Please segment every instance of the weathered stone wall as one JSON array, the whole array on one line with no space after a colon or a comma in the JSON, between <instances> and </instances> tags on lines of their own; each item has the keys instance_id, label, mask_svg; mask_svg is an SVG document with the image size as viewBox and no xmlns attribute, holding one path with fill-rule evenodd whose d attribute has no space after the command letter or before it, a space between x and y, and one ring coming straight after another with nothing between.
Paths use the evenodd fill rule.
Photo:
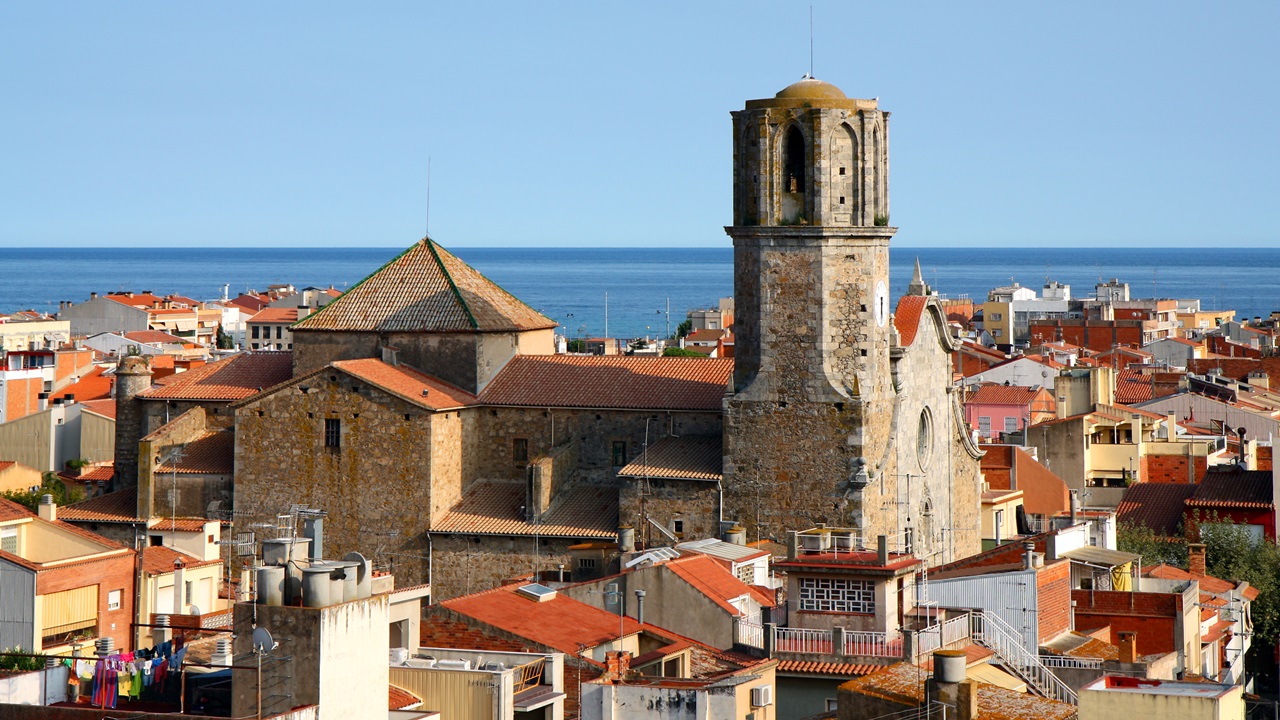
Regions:
<instances>
[{"instance_id":1,"label":"weathered stone wall","mask_svg":"<svg viewBox=\"0 0 1280 720\"><path fill-rule=\"evenodd\" d=\"M480 408L474 411L474 431L464 436L464 476L466 484L482 479L524 479L526 463L516 462L513 456L513 439L527 439L529 459L546 456L556 446L571 438L578 443L577 460L578 478L598 482L613 483L615 475L611 457L612 442L626 442L627 462L635 459L643 450L648 420L648 439L652 445L666 435L720 434L721 429L720 413L708 413L611 410L578 410L519 408Z\"/></svg>"},{"instance_id":2,"label":"weathered stone wall","mask_svg":"<svg viewBox=\"0 0 1280 720\"><path fill-rule=\"evenodd\" d=\"M533 512L538 515L548 510L557 493L568 485L578 467L578 453L579 443L573 438L551 450L547 455L530 460L533 489Z\"/></svg>"},{"instance_id":3,"label":"weathered stone wall","mask_svg":"<svg viewBox=\"0 0 1280 720\"><path fill-rule=\"evenodd\" d=\"M459 483L454 479L451 494L433 504L431 471L450 462L432 463L433 429L455 434L460 432L457 414L438 418L419 407L336 371L322 374L306 384L287 387L237 408L235 507L242 523L272 521L294 502L326 510L325 556L336 557L357 550L385 564L385 556L426 529L429 518L455 499ZM325 447L325 419L341 421L341 447ZM449 482L442 478L442 492L448 492ZM425 580L423 576L410 578L413 583Z\"/></svg>"},{"instance_id":4,"label":"weathered stone wall","mask_svg":"<svg viewBox=\"0 0 1280 720\"><path fill-rule=\"evenodd\" d=\"M168 423L147 435L135 444L138 454L137 472L138 500L138 517L150 518L158 514L171 514L178 499L169 497L177 484L173 476L168 478L169 484L157 483L157 469L181 446L198 438L206 432L206 414L203 408L195 407L175 417ZM205 494L202 487L197 493L188 478L184 477L178 492L179 496L190 495L191 499L182 505L184 509L194 515L203 516L205 507L199 505Z\"/></svg>"},{"instance_id":5,"label":"weathered stone wall","mask_svg":"<svg viewBox=\"0 0 1280 720\"><path fill-rule=\"evenodd\" d=\"M978 461L964 444L967 428L957 415L954 387L951 382L951 355L930 307L921 316L913 343L904 350L895 368L900 420L896 431L897 473L892 524L900 528L912 527L916 554L931 565L943 564L981 550L980 513L981 480Z\"/></svg>"},{"instance_id":6,"label":"weathered stone wall","mask_svg":"<svg viewBox=\"0 0 1280 720\"><path fill-rule=\"evenodd\" d=\"M154 432L167 423L194 408L202 408L205 412L205 424L210 431L234 428L234 412L227 401L191 401L144 399L140 401L141 411L143 416L140 439L144 436Z\"/></svg>"},{"instance_id":7,"label":"weathered stone wall","mask_svg":"<svg viewBox=\"0 0 1280 720\"><path fill-rule=\"evenodd\" d=\"M380 357L383 345L397 348L399 361L472 393L477 393L514 355L520 343L518 333L418 333L334 332L297 330L294 334L294 376L309 373L336 360Z\"/></svg>"},{"instance_id":8,"label":"weathered stone wall","mask_svg":"<svg viewBox=\"0 0 1280 720\"><path fill-rule=\"evenodd\" d=\"M718 525L718 498L717 484L711 481L647 479L621 479L619 491L619 522L635 527L638 543L648 538L655 545L668 545L670 540L642 520L644 515L679 537L690 540L721 536L722 530ZM754 515L750 515L743 521L749 520L754 528ZM681 521L682 530L677 530L676 520Z\"/></svg>"},{"instance_id":9,"label":"weathered stone wall","mask_svg":"<svg viewBox=\"0 0 1280 720\"><path fill-rule=\"evenodd\" d=\"M150 387L151 373L147 359L143 356L126 356L121 359L117 367L115 388L116 406L115 478L113 482L116 489L136 486L138 481L138 441L145 433L141 403L134 396Z\"/></svg>"},{"instance_id":10,"label":"weathered stone wall","mask_svg":"<svg viewBox=\"0 0 1280 720\"><path fill-rule=\"evenodd\" d=\"M554 538L475 536L432 534L432 598L437 602L497 587L507 580L537 571L555 571L560 563L565 564L567 571L573 567L568 547L581 541ZM397 565L397 583L401 582L402 572ZM426 582L424 577L417 581Z\"/></svg>"}]
</instances>

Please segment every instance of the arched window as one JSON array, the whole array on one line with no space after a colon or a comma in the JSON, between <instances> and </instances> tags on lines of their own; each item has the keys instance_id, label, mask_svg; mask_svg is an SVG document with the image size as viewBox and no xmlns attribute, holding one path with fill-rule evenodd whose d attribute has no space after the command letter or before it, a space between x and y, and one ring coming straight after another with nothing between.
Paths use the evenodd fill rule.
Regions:
<instances>
[{"instance_id":1,"label":"arched window","mask_svg":"<svg viewBox=\"0 0 1280 720\"><path fill-rule=\"evenodd\" d=\"M804 138L797 127L793 126L787 131L784 147L783 180L783 191L789 193L804 193L806 189L806 152Z\"/></svg>"}]
</instances>

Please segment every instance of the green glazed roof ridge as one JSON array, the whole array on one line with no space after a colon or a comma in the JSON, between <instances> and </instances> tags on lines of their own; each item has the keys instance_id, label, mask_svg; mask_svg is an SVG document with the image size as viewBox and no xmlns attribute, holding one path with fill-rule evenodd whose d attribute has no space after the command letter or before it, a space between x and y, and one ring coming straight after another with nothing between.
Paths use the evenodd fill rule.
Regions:
<instances>
[{"instance_id":1,"label":"green glazed roof ridge","mask_svg":"<svg viewBox=\"0 0 1280 720\"><path fill-rule=\"evenodd\" d=\"M466 301L463 297L447 267L437 251L434 242L428 236L424 240L426 246L439 266L444 277L448 283L460 305L463 309L473 329L479 329L479 325Z\"/></svg>"},{"instance_id":2,"label":"green glazed roof ridge","mask_svg":"<svg viewBox=\"0 0 1280 720\"><path fill-rule=\"evenodd\" d=\"M444 250L453 257L466 265L469 270L488 283L494 288L509 298L532 311L552 324L552 327L558 327L559 323L543 315L542 312L534 308L509 291L503 286L490 278L474 266L463 260L450 250Z\"/></svg>"},{"instance_id":3,"label":"green glazed roof ridge","mask_svg":"<svg viewBox=\"0 0 1280 720\"><path fill-rule=\"evenodd\" d=\"M424 238L412 244L403 251L395 256L378 268L367 275L342 293L343 296L354 290L399 260L410 252L419 244L430 241L429 236L424 236ZM337 302L342 297L341 294L315 312L289 326L291 330L319 315Z\"/></svg>"}]
</instances>

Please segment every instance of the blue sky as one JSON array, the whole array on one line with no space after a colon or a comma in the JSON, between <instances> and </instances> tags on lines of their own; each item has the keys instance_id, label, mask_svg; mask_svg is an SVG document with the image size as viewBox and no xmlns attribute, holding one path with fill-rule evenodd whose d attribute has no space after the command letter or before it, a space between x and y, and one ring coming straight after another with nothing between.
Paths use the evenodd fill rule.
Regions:
<instances>
[{"instance_id":1,"label":"blue sky","mask_svg":"<svg viewBox=\"0 0 1280 720\"><path fill-rule=\"evenodd\" d=\"M109 3L11 2L0 4L0 129L5 147L0 168L0 246L170 245L402 247L424 231L428 157L432 165L431 235L451 246L726 246L731 205L730 113L749 98L768 97L809 70L809 4L777 2L675 3ZM1277 223L1280 3L864 3L815 1L815 75L892 111L892 218L901 245L987 246L1280 246Z\"/></svg>"}]
</instances>

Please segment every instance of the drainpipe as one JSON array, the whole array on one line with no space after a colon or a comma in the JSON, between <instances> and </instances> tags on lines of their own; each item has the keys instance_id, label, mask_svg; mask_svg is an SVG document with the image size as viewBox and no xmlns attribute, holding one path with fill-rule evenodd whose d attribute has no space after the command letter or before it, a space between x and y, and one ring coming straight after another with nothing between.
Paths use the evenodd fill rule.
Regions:
<instances>
[{"instance_id":1,"label":"drainpipe","mask_svg":"<svg viewBox=\"0 0 1280 720\"><path fill-rule=\"evenodd\" d=\"M639 589L634 592L637 600L637 623L644 624L644 599L647 593L643 590Z\"/></svg>"}]
</instances>

